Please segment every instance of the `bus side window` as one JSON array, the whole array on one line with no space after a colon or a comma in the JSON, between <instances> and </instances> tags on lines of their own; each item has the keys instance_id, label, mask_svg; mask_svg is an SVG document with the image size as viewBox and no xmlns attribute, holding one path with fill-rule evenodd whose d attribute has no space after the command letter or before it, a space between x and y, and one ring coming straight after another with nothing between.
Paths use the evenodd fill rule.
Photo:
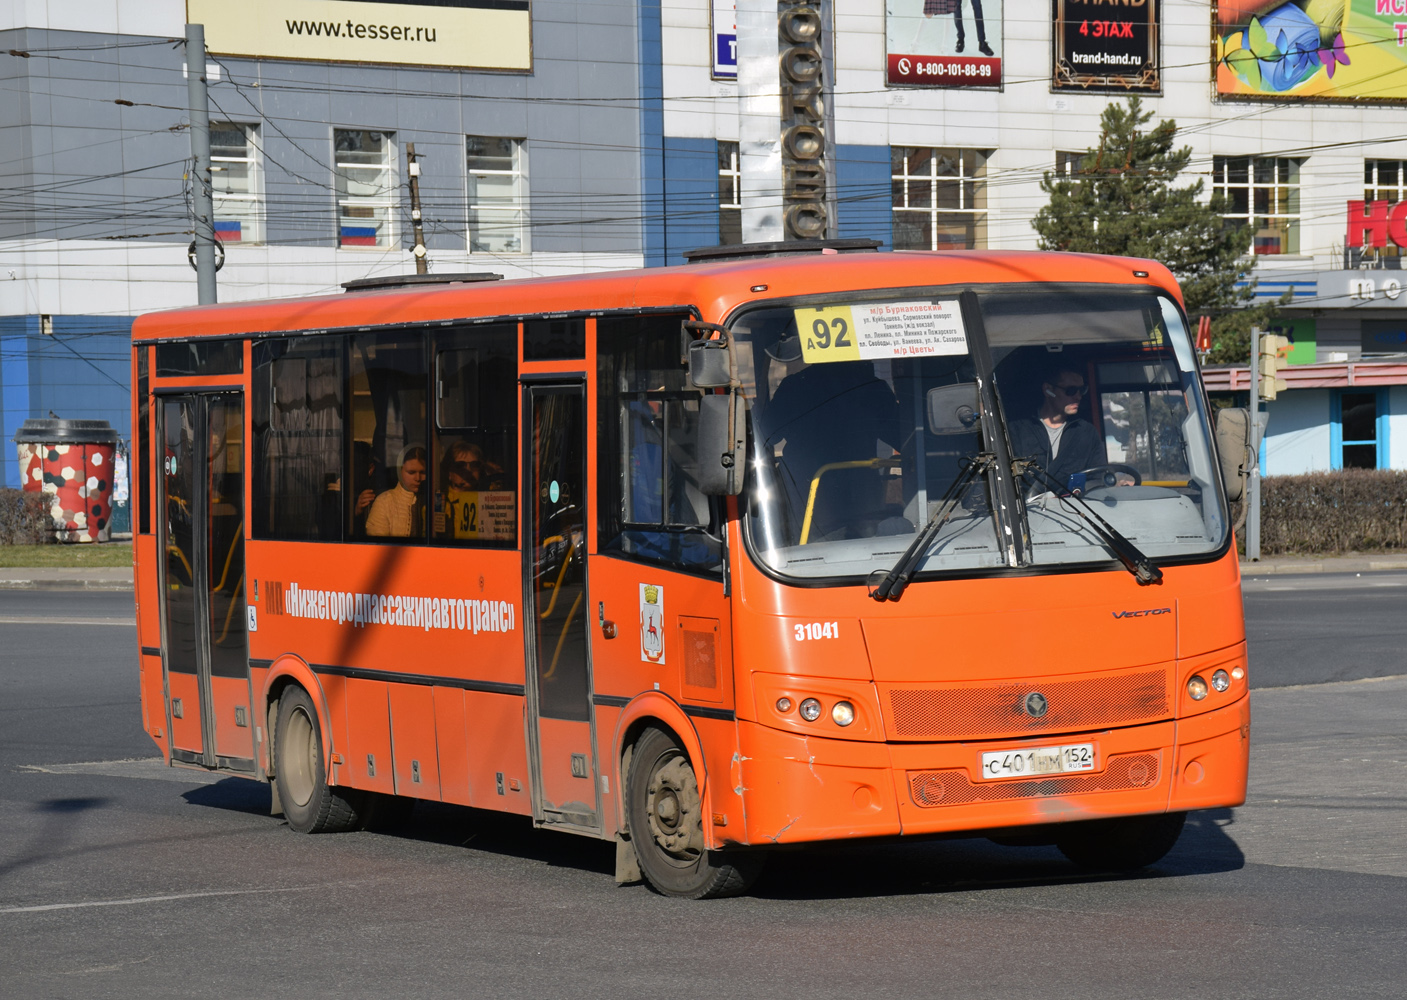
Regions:
<instances>
[{"instance_id":1,"label":"bus side window","mask_svg":"<svg viewBox=\"0 0 1407 1000\"><path fill-rule=\"evenodd\" d=\"M599 318L597 322L598 367L599 547L602 552L697 572L721 573L722 559L715 504L698 489L698 466L694 448L700 393L689 385L680 354L680 323L690 317L679 314Z\"/></svg>"},{"instance_id":2,"label":"bus side window","mask_svg":"<svg viewBox=\"0 0 1407 1000\"><path fill-rule=\"evenodd\" d=\"M436 332L433 345L434 445L431 452L435 463L431 496L431 535L437 543L460 546L513 547L517 539L516 506L517 384L517 329L515 323Z\"/></svg>"},{"instance_id":3,"label":"bus side window","mask_svg":"<svg viewBox=\"0 0 1407 1000\"><path fill-rule=\"evenodd\" d=\"M345 536L350 540L424 542L432 523L429 503L431 462L427 446L427 375L425 335L417 331L393 331L382 333L353 334L350 340L348 391L351 461L348 478L350 489L344 488Z\"/></svg>"},{"instance_id":4,"label":"bus side window","mask_svg":"<svg viewBox=\"0 0 1407 1000\"><path fill-rule=\"evenodd\" d=\"M258 340L253 346L253 493L252 525L255 538L295 540L340 540L342 531L343 378L341 337Z\"/></svg>"}]
</instances>

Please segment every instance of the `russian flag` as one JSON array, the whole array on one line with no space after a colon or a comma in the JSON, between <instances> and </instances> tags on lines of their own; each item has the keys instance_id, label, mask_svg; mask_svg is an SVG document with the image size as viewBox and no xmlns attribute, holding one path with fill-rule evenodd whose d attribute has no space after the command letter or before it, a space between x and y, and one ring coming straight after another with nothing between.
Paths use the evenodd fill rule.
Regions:
<instances>
[{"instance_id":1,"label":"russian flag","mask_svg":"<svg viewBox=\"0 0 1407 1000\"><path fill-rule=\"evenodd\" d=\"M1263 229L1256 232L1253 243L1253 253L1257 255L1282 254L1280 230L1274 229Z\"/></svg>"},{"instance_id":2,"label":"russian flag","mask_svg":"<svg viewBox=\"0 0 1407 1000\"><path fill-rule=\"evenodd\" d=\"M216 220L214 224L214 234L216 239L225 242L236 242L242 240L242 224L238 221L224 221Z\"/></svg>"},{"instance_id":3,"label":"russian flag","mask_svg":"<svg viewBox=\"0 0 1407 1000\"><path fill-rule=\"evenodd\" d=\"M340 245L345 246L377 246L377 231L374 227L348 226L344 225L340 227Z\"/></svg>"}]
</instances>

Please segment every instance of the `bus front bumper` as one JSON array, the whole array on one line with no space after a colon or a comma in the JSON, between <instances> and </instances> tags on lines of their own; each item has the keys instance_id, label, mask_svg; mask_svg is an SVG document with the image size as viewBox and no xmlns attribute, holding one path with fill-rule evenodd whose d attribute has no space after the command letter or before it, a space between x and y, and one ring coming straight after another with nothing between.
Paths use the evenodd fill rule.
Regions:
<instances>
[{"instance_id":1,"label":"bus front bumper","mask_svg":"<svg viewBox=\"0 0 1407 1000\"><path fill-rule=\"evenodd\" d=\"M899 835L953 834L1108 817L1239 805L1245 800L1249 737L1249 698L1243 697L1231 705L1186 719L1067 736L952 743L875 743L807 737L739 720L740 755L734 776L745 800L745 843L760 845ZM1026 778L981 779L982 753L1082 744L1094 744L1095 768L1091 771ZM737 842L725 830L717 829L719 842Z\"/></svg>"}]
</instances>

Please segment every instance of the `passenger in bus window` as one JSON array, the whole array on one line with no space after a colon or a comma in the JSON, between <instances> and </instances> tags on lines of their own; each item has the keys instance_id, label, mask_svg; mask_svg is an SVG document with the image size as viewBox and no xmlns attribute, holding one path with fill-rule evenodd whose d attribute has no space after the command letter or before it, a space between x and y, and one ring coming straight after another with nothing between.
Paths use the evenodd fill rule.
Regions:
<instances>
[{"instance_id":1,"label":"passenger in bus window","mask_svg":"<svg viewBox=\"0 0 1407 1000\"><path fill-rule=\"evenodd\" d=\"M356 497L352 514L352 536L362 536L366 534L366 519L377 494L376 487L382 480L383 466L376 460L371 444L365 441L353 441L352 484Z\"/></svg>"},{"instance_id":2,"label":"passenger in bus window","mask_svg":"<svg viewBox=\"0 0 1407 1000\"><path fill-rule=\"evenodd\" d=\"M1081 406L1088 389L1082 374L1070 368L1060 368L1044 379L1041 386L1040 406L1034 416L1011 422L1010 431L1013 457L1034 459L1057 482L1065 485L1073 474L1105 465L1107 461L1103 444L1094 426L1079 415Z\"/></svg>"},{"instance_id":3,"label":"passenger in bus window","mask_svg":"<svg viewBox=\"0 0 1407 1000\"><path fill-rule=\"evenodd\" d=\"M423 501L420 495L427 475L427 453L424 447L416 445L403 448L399 461L398 483L376 497L368 513L366 531L369 536L388 537L410 537L421 533L417 529L423 522Z\"/></svg>"},{"instance_id":4,"label":"passenger in bus window","mask_svg":"<svg viewBox=\"0 0 1407 1000\"><path fill-rule=\"evenodd\" d=\"M840 537L867 537L875 535L890 513L885 508L884 481L880 460L896 452L902 443L898 403L891 386L876 376L873 361L813 363L784 377L766 408L763 424L767 429L767 449L783 445L777 473L788 498L794 536L799 534L809 502L813 508L809 537L820 539L845 531ZM774 359L789 362L799 359L801 346L793 333L768 352ZM873 467L822 469L843 462L873 462Z\"/></svg>"}]
</instances>

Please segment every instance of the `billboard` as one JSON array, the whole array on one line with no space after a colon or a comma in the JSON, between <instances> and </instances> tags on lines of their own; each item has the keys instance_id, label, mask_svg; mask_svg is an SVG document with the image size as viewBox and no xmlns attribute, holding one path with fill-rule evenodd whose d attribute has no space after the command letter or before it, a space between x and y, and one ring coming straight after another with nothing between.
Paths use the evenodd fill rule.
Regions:
<instances>
[{"instance_id":1,"label":"billboard","mask_svg":"<svg viewBox=\"0 0 1407 1000\"><path fill-rule=\"evenodd\" d=\"M379 63L518 71L532 69L530 0L439 0L427 4L386 0L187 0L187 21L204 25L208 49L214 54L314 61Z\"/></svg>"},{"instance_id":2,"label":"billboard","mask_svg":"<svg viewBox=\"0 0 1407 1000\"><path fill-rule=\"evenodd\" d=\"M1003 43L1002 20L1004 0L886 0L886 84L946 88L996 88L1001 86Z\"/></svg>"},{"instance_id":3,"label":"billboard","mask_svg":"<svg viewBox=\"0 0 1407 1000\"><path fill-rule=\"evenodd\" d=\"M1407 0L1219 0L1215 11L1214 53L1217 94L1226 96L1293 98L1329 100L1407 100Z\"/></svg>"},{"instance_id":4,"label":"billboard","mask_svg":"<svg viewBox=\"0 0 1407 1000\"><path fill-rule=\"evenodd\" d=\"M737 49L736 0L710 0L711 6L710 16L712 48L712 78L722 80L737 80Z\"/></svg>"},{"instance_id":5,"label":"billboard","mask_svg":"<svg viewBox=\"0 0 1407 1000\"><path fill-rule=\"evenodd\" d=\"M1139 0L1126 6L1103 3L1098 0L1054 0L1054 29L1052 35L1054 48L1052 90L1069 89L1096 92L1158 92L1161 88L1159 69L1159 0Z\"/></svg>"}]
</instances>

